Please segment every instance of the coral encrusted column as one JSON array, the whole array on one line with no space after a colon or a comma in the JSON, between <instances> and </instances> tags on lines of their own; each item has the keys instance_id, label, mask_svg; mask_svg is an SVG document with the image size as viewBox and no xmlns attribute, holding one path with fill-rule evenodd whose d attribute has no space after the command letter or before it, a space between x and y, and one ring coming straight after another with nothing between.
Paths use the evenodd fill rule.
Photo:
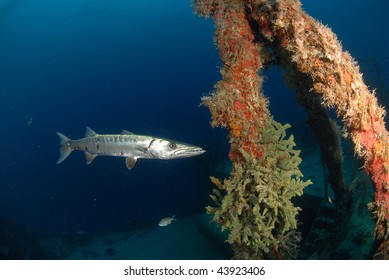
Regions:
<instances>
[{"instance_id":1,"label":"coral encrusted column","mask_svg":"<svg viewBox=\"0 0 389 280\"><path fill-rule=\"evenodd\" d=\"M370 91L364 82L358 66L349 53L344 51L336 36L330 29L312 18L302 10L300 1L284 0L267 1L263 0L245 0L246 5L250 8L252 17L257 24L259 33L270 41L272 46L280 56L278 63L286 69L288 77L295 77L294 71L305 74L305 80L295 82L307 83L311 84L311 94L318 94L327 106L336 110L337 114L343 121L346 134L351 138L355 146L355 151L364 161L364 167L371 177L375 187L375 195L370 207L376 220L375 236L379 242L379 251L375 256L379 258L389 258L389 135L384 123L385 111L378 103L374 93Z\"/></svg>"}]
</instances>

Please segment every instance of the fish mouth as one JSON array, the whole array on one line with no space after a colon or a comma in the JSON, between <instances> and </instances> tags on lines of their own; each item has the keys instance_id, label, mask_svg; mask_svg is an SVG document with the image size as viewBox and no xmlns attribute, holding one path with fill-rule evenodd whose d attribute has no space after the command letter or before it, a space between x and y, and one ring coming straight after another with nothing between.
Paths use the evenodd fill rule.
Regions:
<instances>
[{"instance_id":1,"label":"fish mouth","mask_svg":"<svg viewBox=\"0 0 389 280\"><path fill-rule=\"evenodd\" d=\"M180 158L197 156L202 154L206 152L205 150L199 147L189 147L178 149L174 152L175 157Z\"/></svg>"}]
</instances>

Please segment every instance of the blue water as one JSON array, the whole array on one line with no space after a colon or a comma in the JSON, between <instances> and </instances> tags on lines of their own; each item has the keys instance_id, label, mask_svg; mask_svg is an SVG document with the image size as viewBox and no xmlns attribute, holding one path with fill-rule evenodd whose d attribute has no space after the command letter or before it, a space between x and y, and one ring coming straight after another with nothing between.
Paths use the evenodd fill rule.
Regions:
<instances>
[{"instance_id":1,"label":"blue water","mask_svg":"<svg viewBox=\"0 0 389 280\"><path fill-rule=\"evenodd\" d=\"M98 1L34 0L0 1L0 155L0 217L35 231L52 234L81 231L96 232L130 222L137 226L157 224L161 217L173 215L184 217L204 210L212 187L208 177L214 174L215 166L227 160L228 142L226 131L210 128L210 117L207 108L199 106L201 96L212 91L214 84L221 78L218 72L221 64L212 39L214 30L212 21L194 16L189 0L139 1L102 0ZM303 7L311 15L332 27L344 46L360 62L367 84L381 92L388 89L389 65L388 51L389 5L386 0L358 1L308 1L303 1ZM204 147L208 153L195 158L167 161L141 160L133 170L128 171L122 158L100 157L87 166L82 152L74 152L61 165L56 164L59 154L59 142L57 130L74 139L83 137L87 125L99 133L119 133L122 128L136 133L170 138ZM305 113L294 100L293 94L283 83L279 69L266 70L265 92L270 100L272 112L278 121L297 125L306 119ZM297 140L307 136L296 135Z\"/></svg>"}]
</instances>

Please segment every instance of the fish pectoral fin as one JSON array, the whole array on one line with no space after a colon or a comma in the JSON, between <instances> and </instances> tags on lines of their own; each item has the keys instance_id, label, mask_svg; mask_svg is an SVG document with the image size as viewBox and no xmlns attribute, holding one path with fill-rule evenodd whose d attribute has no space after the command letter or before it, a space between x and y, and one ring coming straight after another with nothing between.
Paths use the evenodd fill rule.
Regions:
<instances>
[{"instance_id":1,"label":"fish pectoral fin","mask_svg":"<svg viewBox=\"0 0 389 280\"><path fill-rule=\"evenodd\" d=\"M126 165L129 170L131 170L135 165L137 161L137 158L131 157L126 157Z\"/></svg>"},{"instance_id":2,"label":"fish pectoral fin","mask_svg":"<svg viewBox=\"0 0 389 280\"><path fill-rule=\"evenodd\" d=\"M85 152L85 156L87 164L89 164L95 159L96 155L94 155L88 152Z\"/></svg>"},{"instance_id":3,"label":"fish pectoral fin","mask_svg":"<svg viewBox=\"0 0 389 280\"><path fill-rule=\"evenodd\" d=\"M136 150L142 152L143 153L147 153L148 149L149 148L140 147L142 146L139 146L135 147Z\"/></svg>"}]
</instances>

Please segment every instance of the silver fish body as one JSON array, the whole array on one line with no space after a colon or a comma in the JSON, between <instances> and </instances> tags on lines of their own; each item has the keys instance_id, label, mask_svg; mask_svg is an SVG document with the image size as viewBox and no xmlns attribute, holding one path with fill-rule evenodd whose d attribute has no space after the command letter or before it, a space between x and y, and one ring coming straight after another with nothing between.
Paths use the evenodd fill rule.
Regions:
<instances>
[{"instance_id":1,"label":"silver fish body","mask_svg":"<svg viewBox=\"0 0 389 280\"><path fill-rule=\"evenodd\" d=\"M161 219L161 220L158 225L161 227L164 227L169 225L174 221L178 219L175 219L175 215L171 216L173 217L168 217Z\"/></svg>"},{"instance_id":2,"label":"silver fish body","mask_svg":"<svg viewBox=\"0 0 389 280\"><path fill-rule=\"evenodd\" d=\"M73 140L58 132L57 133L61 142L60 155L58 164L65 160L73 150L79 150L84 152L88 165L92 162L96 156L110 156L125 157L127 168L132 169L139 158L154 159L168 159L192 157L199 155L205 152L202 148L170 140L148 136L138 135L122 130L122 134L102 135L98 134L88 127L84 138Z\"/></svg>"}]
</instances>

